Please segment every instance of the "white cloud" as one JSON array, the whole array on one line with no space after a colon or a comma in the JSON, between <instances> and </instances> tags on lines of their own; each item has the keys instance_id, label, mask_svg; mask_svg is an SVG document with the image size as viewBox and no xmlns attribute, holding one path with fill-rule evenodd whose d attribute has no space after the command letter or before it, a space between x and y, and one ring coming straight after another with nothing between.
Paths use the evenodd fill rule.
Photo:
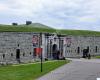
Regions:
<instances>
[{"instance_id":1,"label":"white cloud","mask_svg":"<svg viewBox=\"0 0 100 80\"><path fill-rule=\"evenodd\" d=\"M2 5L5 4L7 8L8 6L8 9L3 9L7 11L6 12L8 11L9 14L12 14L22 16L31 16L36 12L40 11L42 7L41 3L39 1L41 0L8 0L6 3L6 1L2 3Z\"/></svg>"},{"instance_id":2,"label":"white cloud","mask_svg":"<svg viewBox=\"0 0 100 80\"><path fill-rule=\"evenodd\" d=\"M2 0L4 1L0 1L0 16L4 17L6 19L5 15L14 16L17 18L22 17L22 18L28 20L26 19L30 20L30 19L34 21L35 22L41 22L48 25L52 26L58 26L59 29L60 28L75 29L79 29L100 30L100 28L97 26L100 26L99 21L100 23L100 0ZM14 19L13 17L12 20ZM90 27L91 25L91 29ZM56 27L54 27L56 28L58 28ZM3 15L5 16L2 16Z\"/></svg>"},{"instance_id":3,"label":"white cloud","mask_svg":"<svg viewBox=\"0 0 100 80\"><path fill-rule=\"evenodd\" d=\"M8 9L8 7L4 4L0 4L0 12Z\"/></svg>"}]
</instances>

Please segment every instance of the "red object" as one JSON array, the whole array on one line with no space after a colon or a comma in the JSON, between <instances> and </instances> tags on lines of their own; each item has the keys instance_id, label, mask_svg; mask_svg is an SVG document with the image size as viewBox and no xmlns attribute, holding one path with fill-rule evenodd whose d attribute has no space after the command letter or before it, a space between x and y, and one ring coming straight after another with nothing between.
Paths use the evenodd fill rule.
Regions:
<instances>
[{"instance_id":1,"label":"red object","mask_svg":"<svg viewBox=\"0 0 100 80\"><path fill-rule=\"evenodd\" d=\"M34 48L34 51L36 55L41 55L42 51L42 48Z\"/></svg>"}]
</instances>

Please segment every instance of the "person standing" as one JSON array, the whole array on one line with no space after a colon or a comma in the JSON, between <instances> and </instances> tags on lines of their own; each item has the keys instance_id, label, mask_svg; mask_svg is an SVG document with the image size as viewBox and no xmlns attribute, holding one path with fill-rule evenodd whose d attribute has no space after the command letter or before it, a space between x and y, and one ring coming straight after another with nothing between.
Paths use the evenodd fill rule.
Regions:
<instances>
[{"instance_id":1,"label":"person standing","mask_svg":"<svg viewBox=\"0 0 100 80\"><path fill-rule=\"evenodd\" d=\"M91 59L91 55L89 53L88 55L88 59Z\"/></svg>"}]
</instances>

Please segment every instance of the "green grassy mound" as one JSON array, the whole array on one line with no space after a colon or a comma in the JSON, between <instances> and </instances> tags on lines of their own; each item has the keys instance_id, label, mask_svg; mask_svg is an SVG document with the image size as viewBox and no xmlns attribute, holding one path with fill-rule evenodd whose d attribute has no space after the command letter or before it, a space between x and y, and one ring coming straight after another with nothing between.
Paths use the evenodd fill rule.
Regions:
<instances>
[{"instance_id":1,"label":"green grassy mound","mask_svg":"<svg viewBox=\"0 0 100 80\"><path fill-rule=\"evenodd\" d=\"M73 30L59 29L54 29L50 27L43 25L39 23L33 23L35 24L25 25L19 25L15 26L11 25L0 25L0 32L36 32L49 33L54 33L68 35L77 35L75 36L79 35L82 36L80 35L85 36L100 36L100 32L95 31L81 30Z\"/></svg>"}]
</instances>

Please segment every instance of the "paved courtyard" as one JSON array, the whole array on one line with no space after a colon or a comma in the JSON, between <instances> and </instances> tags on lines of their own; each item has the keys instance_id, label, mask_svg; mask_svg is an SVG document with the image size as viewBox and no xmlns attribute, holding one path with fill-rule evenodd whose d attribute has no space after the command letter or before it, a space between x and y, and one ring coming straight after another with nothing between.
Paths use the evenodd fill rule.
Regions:
<instances>
[{"instance_id":1,"label":"paved courtyard","mask_svg":"<svg viewBox=\"0 0 100 80\"><path fill-rule=\"evenodd\" d=\"M49 73L43 76L36 80L96 80L98 79L95 79L99 77L100 79L100 60L98 59L90 59L92 60L84 59L69 59L73 61L72 62L65 65L53 71L52 71Z\"/></svg>"}]
</instances>

